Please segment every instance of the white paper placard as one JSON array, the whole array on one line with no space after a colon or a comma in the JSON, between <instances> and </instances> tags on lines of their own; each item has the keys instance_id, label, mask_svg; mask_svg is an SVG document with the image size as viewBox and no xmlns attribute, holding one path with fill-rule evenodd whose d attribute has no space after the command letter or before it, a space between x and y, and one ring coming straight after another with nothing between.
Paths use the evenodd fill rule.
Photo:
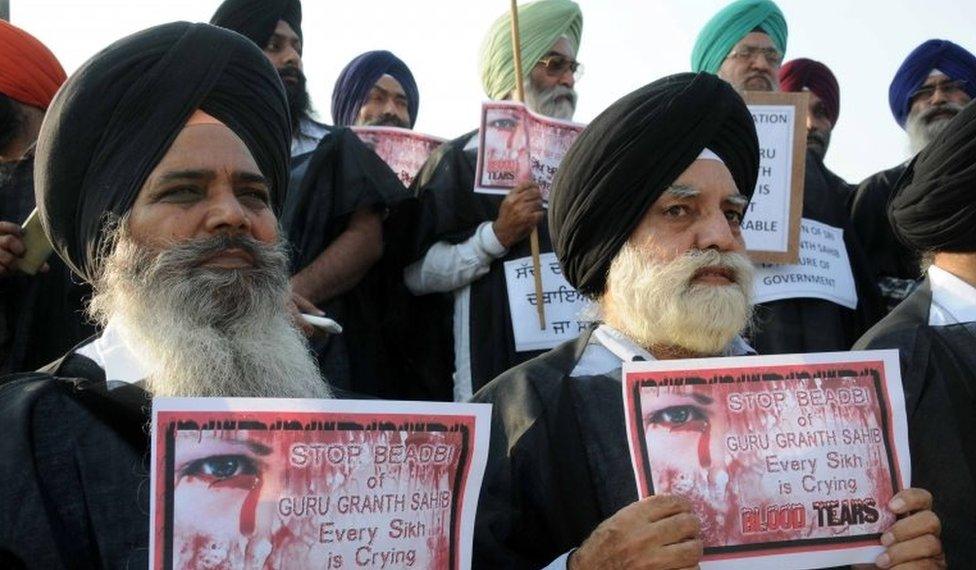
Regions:
<instances>
[{"instance_id":1,"label":"white paper placard","mask_svg":"<svg viewBox=\"0 0 976 570\"><path fill-rule=\"evenodd\" d=\"M748 105L755 122L760 149L760 168L756 187L742 224L742 232L748 250L779 252L787 252L789 245L789 236L795 117L795 107L788 105Z\"/></svg>"},{"instance_id":2,"label":"white paper placard","mask_svg":"<svg viewBox=\"0 0 976 570\"><path fill-rule=\"evenodd\" d=\"M532 258L527 257L505 262L504 266L513 332L517 351L547 350L577 337L587 324L581 317L589 302L586 297L574 289L564 277L555 254L551 253L540 254L540 266L542 270L543 298L546 314L546 328L540 330L537 311Z\"/></svg>"},{"instance_id":3,"label":"white paper placard","mask_svg":"<svg viewBox=\"0 0 976 570\"><path fill-rule=\"evenodd\" d=\"M803 218L801 222L800 243L800 264L764 264L757 266L755 281L755 303L795 298L818 298L838 304L851 309L856 309L858 301L856 289L842 229L809 219Z\"/></svg>"}]
</instances>

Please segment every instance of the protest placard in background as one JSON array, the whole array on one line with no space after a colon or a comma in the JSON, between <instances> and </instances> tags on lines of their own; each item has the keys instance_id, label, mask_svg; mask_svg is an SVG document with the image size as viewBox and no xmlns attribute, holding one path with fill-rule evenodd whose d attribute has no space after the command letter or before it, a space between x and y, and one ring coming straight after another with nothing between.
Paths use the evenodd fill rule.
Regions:
<instances>
[{"instance_id":1,"label":"protest placard in background","mask_svg":"<svg viewBox=\"0 0 976 570\"><path fill-rule=\"evenodd\" d=\"M798 246L800 219L802 215L806 144L806 117L809 97L808 93L746 91L743 97L754 119L760 148L760 170L755 190L742 223L742 233L750 256L756 261L768 263L796 263L798 259Z\"/></svg>"},{"instance_id":2,"label":"protest placard in background","mask_svg":"<svg viewBox=\"0 0 976 570\"><path fill-rule=\"evenodd\" d=\"M490 405L377 401L189 398L153 401L150 548L153 568L383 568L400 567L454 569L470 567L473 525L489 442Z\"/></svg>"},{"instance_id":3,"label":"protest placard in background","mask_svg":"<svg viewBox=\"0 0 976 570\"><path fill-rule=\"evenodd\" d=\"M432 152L447 140L406 129L394 127L363 127L351 127L359 138L381 158L397 175L405 187L409 188L418 173Z\"/></svg>"},{"instance_id":4,"label":"protest placard in background","mask_svg":"<svg viewBox=\"0 0 976 570\"><path fill-rule=\"evenodd\" d=\"M555 173L564 156L585 125L554 119L533 113L521 103L506 101L483 102L474 192L505 195L521 181L530 178L538 185L544 201L548 203L548 196Z\"/></svg>"},{"instance_id":5,"label":"protest placard in background","mask_svg":"<svg viewBox=\"0 0 976 570\"><path fill-rule=\"evenodd\" d=\"M897 350L859 352L717 358L625 363L623 388L628 435L639 495L674 494L689 498L701 522L705 550L702 567L755 569L816 568L871 562L883 551L879 535L897 519L886 507L891 498L911 480L905 409Z\"/></svg>"}]
</instances>

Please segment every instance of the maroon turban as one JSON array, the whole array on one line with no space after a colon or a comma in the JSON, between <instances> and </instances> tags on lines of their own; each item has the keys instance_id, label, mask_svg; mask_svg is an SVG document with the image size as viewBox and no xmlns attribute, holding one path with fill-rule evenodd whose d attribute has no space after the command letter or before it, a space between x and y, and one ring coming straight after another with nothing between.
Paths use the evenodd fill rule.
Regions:
<instances>
[{"instance_id":1,"label":"maroon turban","mask_svg":"<svg viewBox=\"0 0 976 570\"><path fill-rule=\"evenodd\" d=\"M840 109L839 86L835 77L828 67L822 63L809 59L801 58L790 61L782 66L779 73L779 82L782 91L793 92L800 92L805 88L817 95L822 101L832 125L836 125Z\"/></svg>"}]
</instances>

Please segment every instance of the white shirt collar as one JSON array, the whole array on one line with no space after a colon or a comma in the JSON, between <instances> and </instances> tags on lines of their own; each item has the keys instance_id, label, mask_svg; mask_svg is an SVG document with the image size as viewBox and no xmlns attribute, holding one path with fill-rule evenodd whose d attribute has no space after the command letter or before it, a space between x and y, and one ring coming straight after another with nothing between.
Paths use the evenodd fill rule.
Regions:
<instances>
[{"instance_id":1,"label":"white shirt collar","mask_svg":"<svg viewBox=\"0 0 976 570\"><path fill-rule=\"evenodd\" d=\"M152 369L145 356L145 351L138 348L133 336L127 333L124 325L116 320L111 320L98 338L77 350L77 353L92 360L105 371L106 381L116 380L128 383L134 383L146 378Z\"/></svg>"},{"instance_id":2,"label":"white shirt collar","mask_svg":"<svg viewBox=\"0 0 976 570\"><path fill-rule=\"evenodd\" d=\"M953 274L933 264L927 271L932 293L932 300L929 315L929 326L935 326L976 321L976 288Z\"/></svg>"}]
</instances>

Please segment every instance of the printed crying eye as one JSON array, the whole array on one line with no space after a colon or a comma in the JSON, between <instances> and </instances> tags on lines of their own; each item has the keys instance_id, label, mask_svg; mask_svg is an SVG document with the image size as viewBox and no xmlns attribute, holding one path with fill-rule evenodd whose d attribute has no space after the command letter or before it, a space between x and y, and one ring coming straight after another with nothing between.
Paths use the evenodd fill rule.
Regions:
<instances>
[{"instance_id":1,"label":"printed crying eye","mask_svg":"<svg viewBox=\"0 0 976 570\"><path fill-rule=\"evenodd\" d=\"M709 420L704 411L700 407L693 405L679 405L665 408L652 413L647 419L648 424L671 428L683 426L693 422L703 422Z\"/></svg>"},{"instance_id":2,"label":"printed crying eye","mask_svg":"<svg viewBox=\"0 0 976 570\"><path fill-rule=\"evenodd\" d=\"M219 455L206 457L190 462L182 471L182 476L203 476L218 479L226 479L241 475L257 475L259 470L254 460L244 455Z\"/></svg>"}]
</instances>

